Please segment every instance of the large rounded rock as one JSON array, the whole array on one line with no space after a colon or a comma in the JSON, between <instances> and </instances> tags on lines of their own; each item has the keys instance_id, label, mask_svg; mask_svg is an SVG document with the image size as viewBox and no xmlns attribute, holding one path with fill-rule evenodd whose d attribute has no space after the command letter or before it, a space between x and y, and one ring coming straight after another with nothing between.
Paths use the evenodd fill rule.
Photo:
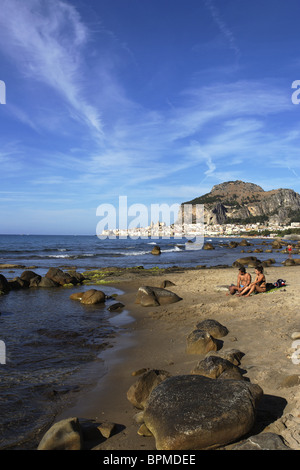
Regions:
<instances>
[{"instance_id":1,"label":"large rounded rock","mask_svg":"<svg viewBox=\"0 0 300 470\"><path fill-rule=\"evenodd\" d=\"M203 249L206 250L213 250L215 249L213 245L210 243L208 242L204 244Z\"/></svg>"},{"instance_id":2,"label":"large rounded rock","mask_svg":"<svg viewBox=\"0 0 300 470\"><path fill-rule=\"evenodd\" d=\"M81 303L84 304L88 305L92 305L105 302L106 297L104 293L104 292L95 289L91 289L85 292L84 292L81 298Z\"/></svg>"},{"instance_id":3,"label":"large rounded rock","mask_svg":"<svg viewBox=\"0 0 300 470\"><path fill-rule=\"evenodd\" d=\"M42 277L40 275L36 275L36 276L31 278L30 280L30 284L29 287L38 287L38 286L41 281Z\"/></svg>"},{"instance_id":4,"label":"large rounded rock","mask_svg":"<svg viewBox=\"0 0 300 470\"><path fill-rule=\"evenodd\" d=\"M238 242L232 241L230 241L228 246L231 248L235 248L240 244Z\"/></svg>"},{"instance_id":5,"label":"large rounded rock","mask_svg":"<svg viewBox=\"0 0 300 470\"><path fill-rule=\"evenodd\" d=\"M155 306L169 304L182 300L178 295L170 291L163 288L153 287L147 286L143 286L138 289L138 292L136 298L136 303L145 306Z\"/></svg>"},{"instance_id":6,"label":"large rounded rock","mask_svg":"<svg viewBox=\"0 0 300 470\"><path fill-rule=\"evenodd\" d=\"M42 277L40 280L40 282L38 282L37 287L50 288L54 287L58 287L59 285L58 283L51 279L46 277ZM33 279L35 279L34 277Z\"/></svg>"},{"instance_id":7,"label":"large rounded rock","mask_svg":"<svg viewBox=\"0 0 300 470\"><path fill-rule=\"evenodd\" d=\"M235 445L231 450L247 450L245 451L253 450L257 451L258 450L264 450L262 451L269 450L292 450L290 447L286 446L281 436L274 433L268 432L264 432L254 436L252 436L243 442Z\"/></svg>"},{"instance_id":8,"label":"large rounded rock","mask_svg":"<svg viewBox=\"0 0 300 470\"><path fill-rule=\"evenodd\" d=\"M5 293L9 292L10 290L10 286L8 281L4 275L0 274L0 292Z\"/></svg>"},{"instance_id":9,"label":"large rounded rock","mask_svg":"<svg viewBox=\"0 0 300 470\"><path fill-rule=\"evenodd\" d=\"M15 277L15 278L9 281L8 280L11 289L21 289L29 287L29 282L20 278L21 277Z\"/></svg>"},{"instance_id":10,"label":"large rounded rock","mask_svg":"<svg viewBox=\"0 0 300 470\"><path fill-rule=\"evenodd\" d=\"M204 359L197 364L197 366L190 372L195 375L200 375L214 379L220 378L223 379L229 379L242 380L243 377L239 368L228 360L221 357L215 356L209 356Z\"/></svg>"},{"instance_id":11,"label":"large rounded rock","mask_svg":"<svg viewBox=\"0 0 300 470\"><path fill-rule=\"evenodd\" d=\"M45 276L45 277L50 279L60 285L72 284L76 285L78 282L77 278L69 274L62 271L61 269L52 267L48 271Z\"/></svg>"},{"instance_id":12,"label":"large rounded rock","mask_svg":"<svg viewBox=\"0 0 300 470\"><path fill-rule=\"evenodd\" d=\"M261 263L261 261L257 258L253 256L250 256L246 257L239 258L235 261L234 261L232 266L234 267L247 266L250 264L253 265L260 265Z\"/></svg>"},{"instance_id":13,"label":"large rounded rock","mask_svg":"<svg viewBox=\"0 0 300 470\"><path fill-rule=\"evenodd\" d=\"M72 284L73 283L74 285L74 278L77 282L78 283L82 283L85 279L85 278L82 273L80 273L76 271L72 271L70 274L71 278L73 278Z\"/></svg>"},{"instance_id":14,"label":"large rounded rock","mask_svg":"<svg viewBox=\"0 0 300 470\"><path fill-rule=\"evenodd\" d=\"M211 351L217 351L218 347L217 341L207 331L196 329L191 332L187 337L186 342L186 352L189 354L205 354Z\"/></svg>"},{"instance_id":15,"label":"large rounded rock","mask_svg":"<svg viewBox=\"0 0 300 470\"><path fill-rule=\"evenodd\" d=\"M195 328L206 331L212 336L215 338L220 338L226 336L228 333L228 329L217 321L212 319L206 319L197 324Z\"/></svg>"},{"instance_id":16,"label":"large rounded rock","mask_svg":"<svg viewBox=\"0 0 300 470\"><path fill-rule=\"evenodd\" d=\"M148 400L144 413L144 422L155 438L157 450L196 450L216 448L235 441L250 431L254 424L256 406L263 393L262 389L257 385L238 380L216 380L198 375L185 375L168 378L153 390Z\"/></svg>"},{"instance_id":17,"label":"large rounded rock","mask_svg":"<svg viewBox=\"0 0 300 470\"><path fill-rule=\"evenodd\" d=\"M296 264L294 259L290 258L291 259L288 259L282 262L283 265L288 266L294 266Z\"/></svg>"},{"instance_id":18,"label":"large rounded rock","mask_svg":"<svg viewBox=\"0 0 300 470\"><path fill-rule=\"evenodd\" d=\"M27 287L37 287L41 281L42 278L43 277L38 274L37 275L34 271L26 270L27 271L23 271L20 277L20 279L24 282Z\"/></svg>"},{"instance_id":19,"label":"large rounded rock","mask_svg":"<svg viewBox=\"0 0 300 470\"><path fill-rule=\"evenodd\" d=\"M71 300L76 300L81 301L84 294L84 292L78 292L71 294L70 297Z\"/></svg>"},{"instance_id":20,"label":"large rounded rock","mask_svg":"<svg viewBox=\"0 0 300 470\"><path fill-rule=\"evenodd\" d=\"M243 240L237 245L242 246L249 246L252 244L245 239L241 239Z\"/></svg>"},{"instance_id":21,"label":"large rounded rock","mask_svg":"<svg viewBox=\"0 0 300 470\"><path fill-rule=\"evenodd\" d=\"M165 280L161 283L160 288L165 288L169 286L175 286L175 285L172 281L166 280Z\"/></svg>"},{"instance_id":22,"label":"large rounded rock","mask_svg":"<svg viewBox=\"0 0 300 470\"><path fill-rule=\"evenodd\" d=\"M36 273L30 270L25 270L27 271L23 271L20 277L23 280L29 283L30 283L31 279L32 279L38 276Z\"/></svg>"},{"instance_id":23,"label":"large rounded rock","mask_svg":"<svg viewBox=\"0 0 300 470\"><path fill-rule=\"evenodd\" d=\"M63 420L56 423L51 427L43 437L38 447L38 450L81 450L83 447L83 439L82 430L78 418L70 418Z\"/></svg>"},{"instance_id":24,"label":"large rounded rock","mask_svg":"<svg viewBox=\"0 0 300 470\"><path fill-rule=\"evenodd\" d=\"M157 246L154 246L151 252L152 255L159 255L161 254L161 250L159 246L155 245Z\"/></svg>"},{"instance_id":25,"label":"large rounded rock","mask_svg":"<svg viewBox=\"0 0 300 470\"><path fill-rule=\"evenodd\" d=\"M127 393L127 398L136 408L140 409L144 409L144 407L152 390L157 386L164 380L170 376L169 372L162 370L157 370L153 369L146 372L131 386Z\"/></svg>"},{"instance_id":26,"label":"large rounded rock","mask_svg":"<svg viewBox=\"0 0 300 470\"><path fill-rule=\"evenodd\" d=\"M219 352L213 352L209 353L210 357L211 355L215 355L224 359L225 359L235 365L238 366L241 364L241 360L245 354L239 350L235 349L230 349L228 350L224 349L226 350L222 350Z\"/></svg>"},{"instance_id":27,"label":"large rounded rock","mask_svg":"<svg viewBox=\"0 0 300 470\"><path fill-rule=\"evenodd\" d=\"M278 240L274 240L271 245L273 247L271 248L277 249L281 249L282 247L282 242Z\"/></svg>"}]
</instances>

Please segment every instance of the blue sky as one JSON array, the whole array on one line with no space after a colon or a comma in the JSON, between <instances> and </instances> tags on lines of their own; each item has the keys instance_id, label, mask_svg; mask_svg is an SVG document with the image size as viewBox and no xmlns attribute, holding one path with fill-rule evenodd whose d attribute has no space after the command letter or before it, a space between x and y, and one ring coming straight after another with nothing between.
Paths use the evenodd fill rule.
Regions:
<instances>
[{"instance_id":1,"label":"blue sky","mask_svg":"<svg viewBox=\"0 0 300 470\"><path fill-rule=\"evenodd\" d=\"M0 233L94 234L99 220L96 216L97 206L107 203L118 207L119 196L127 196L128 204L171 204L185 202L210 191L213 185L226 181L238 179L259 184L264 189L291 188L300 193L300 105L292 103L292 83L300 78L299 27L300 5L298 0L187 0L63 0L1 0L0 19L0 78L6 85L6 104L0 104Z\"/></svg>"}]
</instances>

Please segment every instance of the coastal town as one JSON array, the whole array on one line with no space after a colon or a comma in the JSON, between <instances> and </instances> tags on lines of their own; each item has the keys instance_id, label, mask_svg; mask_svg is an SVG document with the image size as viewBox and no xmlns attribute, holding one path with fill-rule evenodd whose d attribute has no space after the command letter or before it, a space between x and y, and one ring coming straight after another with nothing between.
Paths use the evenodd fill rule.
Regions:
<instances>
[{"instance_id":1,"label":"coastal town","mask_svg":"<svg viewBox=\"0 0 300 470\"><path fill-rule=\"evenodd\" d=\"M270 224L214 224L210 225L201 223L189 224L172 224L168 226L163 222L159 222L155 223L151 222L150 226L124 229L117 228L109 230L103 230L100 237L105 238L128 238L167 238L180 238L184 237L188 238L199 237L231 237L250 234L264 235L274 237L283 232L288 231L295 231L300 228L300 222L293 222L289 224L283 225L268 223Z\"/></svg>"}]
</instances>

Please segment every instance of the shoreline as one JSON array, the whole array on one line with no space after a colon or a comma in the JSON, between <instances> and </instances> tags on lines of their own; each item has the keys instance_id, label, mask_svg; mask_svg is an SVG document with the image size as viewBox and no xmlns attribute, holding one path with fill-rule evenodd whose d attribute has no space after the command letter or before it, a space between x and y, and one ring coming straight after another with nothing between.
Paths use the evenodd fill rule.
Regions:
<instances>
[{"instance_id":1,"label":"shoreline","mask_svg":"<svg viewBox=\"0 0 300 470\"><path fill-rule=\"evenodd\" d=\"M264 432L273 432L280 435L286 431L282 422L282 417L300 405L299 386L283 385L288 378L300 374L300 365L292 362L288 352L292 344L291 334L295 331L300 331L300 315L298 310L300 270L297 266L265 267L267 282L274 282L279 278L287 280L287 287L271 293L260 294L246 298L227 296L224 290L217 290L218 287L235 283L238 269L230 267L188 269L182 268L176 272L165 272L154 275L134 273L110 279L110 283L125 293L117 297L125 306L131 321L123 325L116 338L116 345L106 351L101 355L107 371L94 387L86 393L82 392L76 403L62 412L54 421L75 416L84 420L113 422L117 424L116 432L110 437L102 441L95 449L100 450L156 450L154 437L145 437L137 434L139 426L134 417L139 411L128 400L126 395L129 388L137 379L131 373L143 368L167 370L171 375L188 374L204 356L186 354L186 337L195 327L196 322L209 318L217 320L229 329L229 334L222 339L222 350L237 348L244 353L241 366L245 372L245 378L261 386L264 394L253 433ZM166 278L176 285L166 288L180 296L182 300L174 304L154 307L145 307L135 304L135 298L139 287L143 285L159 286ZM254 268L247 269L253 276Z\"/></svg>"},{"instance_id":2,"label":"shoreline","mask_svg":"<svg viewBox=\"0 0 300 470\"><path fill-rule=\"evenodd\" d=\"M136 370L140 369L140 356L137 357L136 348L141 348L143 343L147 339L148 333L143 326L144 320L138 311L139 307L134 304L138 287L143 284L142 279L131 280L119 282L116 278L116 284L111 283L125 293L119 295L117 300L125 304L127 319L119 331L115 339L116 344L101 353L101 358L104 362L106 371L92 389L86 392L82 391L80 397L69 407L64 410L56 417L55 422L65 419L71 416L75 416L84 420L100 422L113 422L117 424L118 433L111 437L108 442L102 443L103 449L119 450L123 449L130 450L136 448L137 425L134 421L132 413L132 406L127 399L126 394L135 379L131 374ZM140 442L136 449L141 450L148 449L144 442ZM152 442L148 450L155 450L155 446ZM152 280L156 280L161 276L154 276ZM129 286L130 282L134 285Z\"/></svg>"}]
</instances>

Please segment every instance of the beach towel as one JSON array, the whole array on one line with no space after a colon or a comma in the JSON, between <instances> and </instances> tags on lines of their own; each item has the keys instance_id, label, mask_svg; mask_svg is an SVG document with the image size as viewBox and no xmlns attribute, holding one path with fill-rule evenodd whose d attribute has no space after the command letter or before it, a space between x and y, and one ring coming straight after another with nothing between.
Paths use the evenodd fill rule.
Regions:
<instances>
[{"instance_id":1,"label":"beach towel","mask_svg":"<svg viewBox=\"0 0 300 470\"><path fill-rule=\"evenodd\" d=\"M265 294L266 293L276 292L278 289L279 288L286 286L286 281L282 280L283 279L278 279L276 282L272 283L267 283L266 287L267 287Z\"/></svg>"}]
</instances>

